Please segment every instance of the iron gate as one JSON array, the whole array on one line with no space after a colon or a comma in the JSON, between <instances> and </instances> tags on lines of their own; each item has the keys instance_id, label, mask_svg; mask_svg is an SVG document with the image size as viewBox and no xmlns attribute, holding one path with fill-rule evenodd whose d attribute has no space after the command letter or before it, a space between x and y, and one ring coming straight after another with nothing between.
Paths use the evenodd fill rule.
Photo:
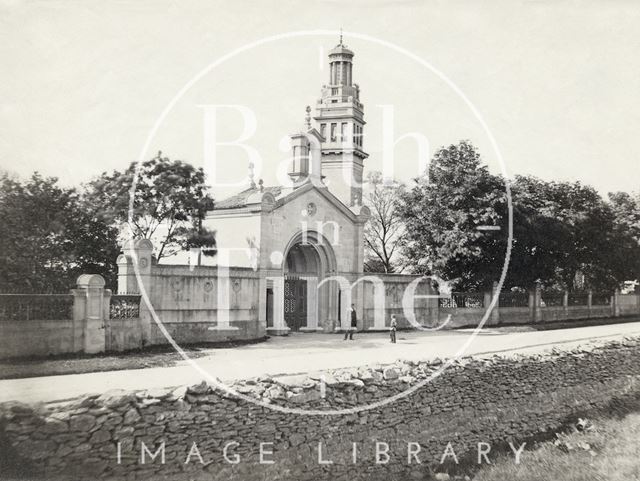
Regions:
<instances>
[{"instance_id":1,"label":"iron gate","mask_svg":"<svg viewBox=\"0 0 640 481\"><path fill-rule=\"evenodd\" d=\"M293 331L297 331L302 327L306 327L307 307L307 281L294 276L286 276L284 284L284 315L287 326Z\"/></svg>"}]
</instances>

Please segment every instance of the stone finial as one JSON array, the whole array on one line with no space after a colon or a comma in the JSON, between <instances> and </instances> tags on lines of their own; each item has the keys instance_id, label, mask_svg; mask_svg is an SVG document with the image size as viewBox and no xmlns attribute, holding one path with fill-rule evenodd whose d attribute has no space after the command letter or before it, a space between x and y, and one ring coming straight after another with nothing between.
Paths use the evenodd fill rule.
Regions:
<instances>
[{"instance_id":1,"label":"stone finial","mask_svg":"<svg viewBox=\"0 0 640 481\"><path fill-rule=\"evenodd\" d=\"M86 288L103 288L105 285L105 280L101 275L97 274L83 274L78 277L77 281L77 285L79 289Z\"/></svg>"},{"instance_id":2,"label":"stone finial","mask_svg":"<svg viewBox=\"0 0 640 481\"><path fill-rule=\"evenodd\" d=\"M264 192L264 183L263 179L259 179L258 185L259 183L259 188L260 192Z\"/></svg>"},{"instance_id":3,"label":"stone finial","mask_svg":"<svg viewBox=\"0 0 640 481\"><path fill-rule=\"evenodd\" d=\"M305 111L306 111L305 122L305 123L307 130L311 129L311 117L310 115L311 111L311 107L308 105L307 104Z\"/></svg>"},{"instance_id":4,"label":"stone finial","mask_svg":"<svg viewBox=\"0 0 640 481\"><path fill-rule=\"evenodd\" d=\"M255 190L256 186L254 179L254 166L253 162L249 162L248 171L249 169L250 188Z\"/></svg>"}]
</instances>

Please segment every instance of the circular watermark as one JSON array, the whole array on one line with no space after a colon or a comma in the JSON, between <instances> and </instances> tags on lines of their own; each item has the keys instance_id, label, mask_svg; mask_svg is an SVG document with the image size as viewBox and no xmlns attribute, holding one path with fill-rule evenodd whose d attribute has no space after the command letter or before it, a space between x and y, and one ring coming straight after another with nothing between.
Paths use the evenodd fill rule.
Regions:
<instances>
[{"instance_id":1,"label":"circular watermark","mask_svg":"<svg viewBox=\"0 0 640 481\"><path fill-rule=\"evenodd\" d=\"M394 43L365 34L355 32L328 30L302 30L283 33L263 38L235 49L219 58L203 69L184 85L163 110L150 131L138 157L130 191L128 218L130 227L133 222L134 200L141 165L145 161L150 144L167 116L181 98L202 78L221 65L238 55L259 46L287 39L318 36L330 36L334 38L342 33L346 36L372 43L392 50L420 64L445 83L464 103L479 123L490 142L504 176L507 201L508 217L507 222L508 236L504 262L497 284L496 292L500 292L507 274L512 249L513 227L511 191L503 158L496 141L489 128L478 110L461 90L443 73L421 57ZM408 396L439 376L462 356L486 323L497 303L499 296L494 295L481 320L471 334L459 349L426 378L412 385L402 392L378 401L359 406L340 409L308 409L289 407L270 403L239 392L204 369L182 349L165 327L152 304L142 278L137 256L133 256L133 266L140 293L154 321L169 343L191 367L199 373L213 386L228 394L263 407L285 413L304 415L341 415L352 414L382 407ZM130 233L133 237L131 226Z\"/></svg>"}]
</instances>

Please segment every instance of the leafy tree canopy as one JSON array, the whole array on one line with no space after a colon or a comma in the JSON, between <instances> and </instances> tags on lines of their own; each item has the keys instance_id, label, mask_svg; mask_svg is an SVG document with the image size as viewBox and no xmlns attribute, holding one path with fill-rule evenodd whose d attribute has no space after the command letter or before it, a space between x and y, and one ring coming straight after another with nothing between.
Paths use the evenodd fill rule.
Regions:
<instances>
[{"instance_id":1,"label":"leafy tree canopy","mask_svg":"<svg viewBox=\"0 0 640 481\"><path fill-rule=\"evenodd\" d=\"M506 200L504 184L499 178L490 174L487 168L481 164L479 153L471 143L463 141L458 144L443 148L436 152L426 175L415 179L415 185L400 196L400 212L406 226L406 244L403 255L411 261L412 268L416 273L435 274L453 283L460 289L475 289L488 286L498 278L505 254L506 244L504 230L488 234L477 227L489 225L504 225Z\"/></svg>"},{"instance_id":2,"label":"leafy tree canopy","mask_svg":"<svg viewBox=\"0 0 640 481\"><path fill-rule=\"evenodd\" d=\"M97 207L72 188L61 187L56 177L44 177L36 172L25 181L5 175L0 178L0 216L3 220L3 227L0 231L0 289L6 292L65 292L74 286L78 275L89 272L103 275L111 287L115 283L116 269L115 263L118 253L117 230L104 221Z\"/></svg>"},{"instance_id":3,"label":"leafy tree canopy","mask_svg":"<svg viewBox=\"0 0 640 481\"><path fill-rule=\"evenodd\" d=\"M608 203L593 188L577 182L550 182L527 176L517 176L511 183L513 215L513 238L509 269L504 288L529 288L537 282L548 288L575 289L575 279L583 275L585 288L609 291L621 285L623 281L637 278L639 273L640 215L638 196L621 193L611 194ZM499 278L506 252L508 219L505 182L500 176L492 175L482 163L477 151L467 140L437 151L426 175L415 180L415 185L401 197L401 216L406 225L407 239L403 253L417 272L436 274L452 283L459 289L485 288ZM484 231L477 228L486 225L500 226L500 231Z\"/></svg>"},{"instance_id":4,"label":"leafy tree canopy","mask_svg":"<svg viewBox=\"0 0 640 481\"><path fill-rule=\"evenodd\" d=\"M617 219L612 203L605 201L592 187L576 182L549 182L531 177L516 177L513 187L514 204L518 215L514 217L514 252L512 256L511 282L519 284L539 280L544 286L571 290L577 287L576 276L584 276L584 287L599 290L610 290L619 286L621 282L634 276L633 263L624 257L633 256L634 244L630 231Z\"/></svg>"},{"instance_id":5,"label":"leafy tree canopy","mask_svg":"<svg viewBox=\"0 0 640 481\"><path fill-rule=\"evenodd\" d=\"M136 238L147 238L153 240L156 260L174 255L180 250L196 247L205 249L205 253L211 255L215 254L215 233L203 228L202 221L207 211L213 209L213 200L208 193L203 170L180 160L171 160L159 153L156 157L137 166L134 162L123 172L104 173L88 185L89 195L99 205L104 206L103 216L108 222L118 223ZM136 183L132 203L129 196L135 179Z\"/></svg>"}]
</instances>

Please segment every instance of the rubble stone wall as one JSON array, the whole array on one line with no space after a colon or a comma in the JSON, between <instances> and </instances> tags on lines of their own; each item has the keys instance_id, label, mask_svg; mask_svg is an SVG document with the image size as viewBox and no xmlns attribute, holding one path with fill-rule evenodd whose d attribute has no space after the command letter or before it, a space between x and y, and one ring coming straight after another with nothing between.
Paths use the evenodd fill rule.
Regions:
<instances>
[{"instance_id":1,"label":"rubble stone wall","mask_svg":"<svg viewBox=\"0 0 640 481\"><path fill-rule=\"evenodd\" d=\"M428 479L429 469L444 470L439 463L451 442L447 461L453 463L452 450L460 461L477 458L478 443L489 443L494 452L510 441L517 449L523 441L542 432L553 432L570 419L602 409L625 398L636 399L640 393L640 337L619 342L591 343L580 349L539 354L465 358L455 362L431 381L393 403L343 415L305 415L275 411L210 387L205 383L195 386L136 392L112 392L40 407L11 402L0 406L0 438L4 459L12 459L22 474L34 479L105 479L240 480L289 479L293 480ZM401 393L437 372L443 363L435 361L333 371L311 377L264 378L248 379L233 385L237 392L276 406L318 410L358 408ZM521 462L526 462L527 452L522 453Z\"/></svg>"}]
</instances>

